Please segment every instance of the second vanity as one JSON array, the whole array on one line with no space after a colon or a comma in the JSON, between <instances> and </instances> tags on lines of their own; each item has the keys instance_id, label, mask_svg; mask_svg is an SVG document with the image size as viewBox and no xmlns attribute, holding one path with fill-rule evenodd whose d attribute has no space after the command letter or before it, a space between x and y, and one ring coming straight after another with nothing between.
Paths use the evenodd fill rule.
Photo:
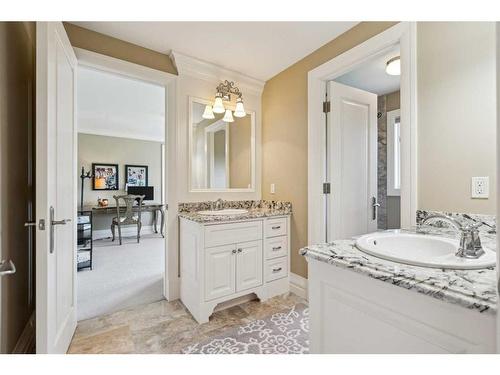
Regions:
<instances>
[{"instance_id":1,"label":"second vanity","mask_svg":"<svg viewBox=\"0 0 500 375\"><path fill-rule=\"evenodd\" d=\"M208 202L181 204L179 208L180 226L180 247L181 299L198 323L206 323L216 306L253 293L262 301L289 291L290 237L290 226L291 204L282 202L254 201L245 201L233 202L227 201L217 210L213 209L213 205Z\"/></svg>"},{"instance_id":2,"label":"second vanity","mask_svg":"<svg viewBox=\"0 0 500 375\"><path fill-rule=\"evenodd\" d=\"M424 231L401 231L400 235L383 232L365 236L358 239L342 240L305 247L301 251L308 261L309 273L310 346L311 353L388 353L496 353L497 284L495 266L478 269L450 269L412 265L381 258L362 251L358 247L363 237L371 240L375 246L382 246L384 236L404 239L394 249L392 256L405 253L405 236L421 238L413 252L426 252L425 241L439 238L458 244L456 232L445 227L426 227ZM485 221L480 235L485 249L496 250L496 235L489 230L496 224ZM421 211L418 216L425 217L430 213ZM484 218L478 217L475 222L482 222ZM439 257L440 261L446 261L448 257ZM469 260L462 259L463 266ZM481 261L491 262L487 257Z\"/></svg>"}]
</instances>

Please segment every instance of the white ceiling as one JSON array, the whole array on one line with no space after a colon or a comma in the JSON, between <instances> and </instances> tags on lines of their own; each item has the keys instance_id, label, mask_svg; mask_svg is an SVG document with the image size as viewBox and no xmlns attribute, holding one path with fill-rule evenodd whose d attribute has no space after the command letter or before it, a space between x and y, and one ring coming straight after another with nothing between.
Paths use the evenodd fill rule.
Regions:
<instances>
[{"instance_id":1,"label":"white ceiling","mask_svg":"<svg viewBox=\"0 0 500 375\"><path fill-rule=\"evenodd\" d=\"M108 35L166 54L173 50L223 67L265 81L301 59L354 26L358 22L72 22L76 25Z\"/></svg>"},{"instance_id":2,"label":"white ceiling","mask_svg":"<svg viewBox=\"0 0 500 375\"><path fill-rule=\"evenodd\" d=\"M165 117L164 108L165 103L163 87L148 83L97 70L79 67L77 78L77 108L78 132L82 133L103 135L164 142Z\"/></svg>"},{"instance_id":3,"label":"white ceiling","mask_svg":"<svg viewBox=\"0 0 500 375\"><path fill-rule=\"evenodd\" d=\"M385 53L364 64L352 71L334 80L341 83L367 91L380 95L384 95L399 90L400 86L400 76L393 76L389 75L385 72L386 62L393 57L400 55L400 46L398 45L392 49Z\"/></svg>"}]
</instances>

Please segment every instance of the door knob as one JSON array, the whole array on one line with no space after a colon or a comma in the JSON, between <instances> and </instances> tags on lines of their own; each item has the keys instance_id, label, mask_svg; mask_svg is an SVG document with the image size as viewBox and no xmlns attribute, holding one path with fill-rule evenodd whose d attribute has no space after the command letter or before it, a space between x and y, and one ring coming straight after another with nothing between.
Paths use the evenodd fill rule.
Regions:
<instances>
[{"instance_id":1,"label":"door knob","mask_svg":"<svg viewBox=\"0 0 500 375\"><path fill-rule=\"evenodd\" d=\"M34 221L29 221L31 222L25 222L24 225L26 227L36 226L38 224Z\"/></svg>"},{"instance_id":2,"label":"door knob","mask_svg":"<svg viewBox=\"0 0 500 375\"><path fill-rule=\"evenodd\" d=\"M377 208L381 206L379 205L381 204L377 203L377 199L376 197L372 197L372 220L376 220L377 216Z\"/></svg>"},{"instance_id":3,"label":"door knob","mask_svg":"<svg viewBox=\"0 0 500 375\"><path fill-rule=\"evenodd\" d=\"M56 220L54 219L55 215L55 212L54 207L51 206L49 211L50 215L50 219L49 224L50 222L49 245L49 251L51 254L54 252L55 244L55 238L54 227L57 225L66 225L69 221L70 223L71 219Z\"/></svg>"},{"instance_id":4,"label":"door knob","mask_svg":"<svg viewBox=\"0 0 500 375\"><path fill-rule=\"evenodd\" d=\"M14 274L16 273L16 268L12 260L8 260L10 261L0 261L0 276L4 276Z\"/></svg>"}]
</instances>

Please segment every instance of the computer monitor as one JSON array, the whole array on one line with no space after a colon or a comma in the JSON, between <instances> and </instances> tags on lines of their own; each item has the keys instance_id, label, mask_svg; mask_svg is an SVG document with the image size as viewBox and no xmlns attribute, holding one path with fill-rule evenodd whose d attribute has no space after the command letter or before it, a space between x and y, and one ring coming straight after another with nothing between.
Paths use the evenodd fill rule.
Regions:
<instances>
[{"instance_id":1,"label":"computer monitor","mask_svg":"<svg viewBox=\"0 0 500 375\"><path fill-rule=\"evenodd\" d=\"M154 187L152 186L129 186L127 189L127 194L136 195L145 195L144 199L142 199L146 201L150 201L154 200Z\"/></svg>"}]
</instances>

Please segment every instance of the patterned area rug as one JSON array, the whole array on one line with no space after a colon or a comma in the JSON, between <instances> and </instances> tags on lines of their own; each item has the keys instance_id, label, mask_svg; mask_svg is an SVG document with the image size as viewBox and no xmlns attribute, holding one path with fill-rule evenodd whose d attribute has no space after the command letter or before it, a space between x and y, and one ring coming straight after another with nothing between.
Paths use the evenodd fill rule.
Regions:
<instances>
[{"instance_id":1,"label":"patterned area rug","mask_svg":"<svg viewBox=\"0 0 500 375\"><path fill-rule=\"evenodd\" d=\"M187 347L182 352L186 354L304 354L309 352L309 310L304 304L299 304L290 310L282 312L276 313L262 320L255 320L245 325L233 328L220 335L207 340Z\"/></svg>"}]
</instances>

